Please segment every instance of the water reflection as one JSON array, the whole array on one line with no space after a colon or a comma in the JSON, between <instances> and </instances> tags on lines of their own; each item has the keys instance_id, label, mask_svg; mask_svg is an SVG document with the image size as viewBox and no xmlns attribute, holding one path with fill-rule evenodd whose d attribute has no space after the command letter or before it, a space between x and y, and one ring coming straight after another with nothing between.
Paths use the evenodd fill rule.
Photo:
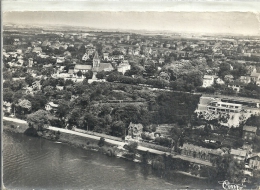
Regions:
<instances>
[{"instance_id":1,"label":"water reflection","mask_svg":"<svg viewBox=\"0 0 260 190\"><path fill-rule=\"evenodd\" d=\"M183 188L183 185L188 185L192 184L192 188L206 188L208 185L204 182L181 175L174 174L161 176L149 166L134 163L123 159L108 157L97 152L84 150L70 146L66 144L59 144L43 139L8 132L4 132L3 138L4 144L4 183L7 188L12 189L18 188L29 189L37 189L41 188L48 189L132 189L176 189ZM173 180L168 180L173 177Z\"/></svg>"}]
</instances>

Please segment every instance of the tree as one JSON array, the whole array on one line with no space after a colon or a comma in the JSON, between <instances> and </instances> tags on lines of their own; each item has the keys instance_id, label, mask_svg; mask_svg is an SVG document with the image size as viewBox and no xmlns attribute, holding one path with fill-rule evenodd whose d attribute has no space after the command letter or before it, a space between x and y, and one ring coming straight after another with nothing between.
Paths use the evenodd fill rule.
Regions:
<instances>
[{"instance_id":1,"label":"tree","mask_svg":"<svg viewBox=\"0 0 260 190\"><path fill-rule=\"evenodd\" d=\"M242 171L243 167L241 163L240 165L230 154L226 154L222 156L217 158L215 162L216 166L216 175L215 179L220 181L227 180L233 183L240 183L244 176Z\"/></svg>"},{"instance_id":2,"label":"tree","mask_svg":"<svg viewBox=\"0 0 260 190\"><path fill-rule=\"evenodd\" d=\"M69 102L65 101L66 100L61 100L58 105L59 105L57 109L56 114L60 119L64 119L65 117L69 112L70 111Z\"/></svg>"},{"instance_id":3,"label":"tree","mask_svg":"<svg viewBox=\"0 0 260 190\"><path fill-rule=\"evenodd\" d=\"M137 149L138 145L138 143L136 142L130 142L129 144L128 142L127 148L130 153L132 153L136 154Z\"/></svg>"},{"instance_id":4,"label":"tree","mask_svg":"<svg viewBox=\"0 0 260 190\"><path fill-rule=\"evenodd\" d=\"M229 75L230 73L230 64L224 62L219 65L219 69L218 76L220 76L223 80L225 75Z\"/></svg>"},{"instance_id":5,"label":"tree","mask_svg":"<svg viewBox=\"0 0 260 190\"><path fill-rule=\"evenodd\" d=\"M91 71L89 71L85 73L86 80L87 79L91 79L93 76L93 72Z\"/></svg>"},{"instance_id":6,"label":"tree","mask_svg":"<svg viewBox=\"0 0 260 190\"><path fill-rule=\"evenodd\" d=\"M23 110L23 112L28 111L30 111L32 107L32 105L30 101L25 99L20 99L18 100L18 104Z\"/></svg>"},{"instance_id":7,"label":"tree","mask_svg":"<svg viewBox=\"0 0 260 190\"><path fill-rule=\"evenodd\" d=\"M77 74L78 77L81 77L83 75L81 71L78 71Z\"/></svg>"},{"instance_id":8,"label":"tree","mask_svg":"<svg viewBox=\"0 0 260 190\"><path fill-rule=\"evenodd\" d=\"M25 78L25 81L30 87L34 81L34 79L32 75L28 74Z\"/></svg>"},{"instance_id":9,"label":"tree","mask_svg":"<svg viewBox=\"0 0 260 190\"><path fill-rule=\"evenodd\" d=\"M14 92L9 90L7 91L3 91L3 101L10 102L14 101L13 100L12 97Z\"/></svg>"},{"instance_id":10,"label":"tree","mask_svg":"<svg viewBox=\"0 0 260 190\"><path fill-rule=\"evenodd\" d=\"M100 137L100 139L98 143L98 146L101 147L105 145L105 138L104 137Z\"/></svg>"},{"instance_id":11,"label":"tree","mask_svg":"<svg viewBox=\"0 0 260 190\"><path fill-rule=\"evenodd\" d=\"M48 112L44 110L39 110L31 114L27 115L27 121L29 124L31 126L38 130L43 130L49 122L48 121Z\"/></svg>"},{"instance_id":12,"label":"tree","mask_svg":"<svg viewBox=\"0 0 260 190\"><path fill-rule=\"evenodd\" d=\"M99 80L100 79L104 79L106 75L107 74L103 71L99 72L96 74L96 76Z\"/></svg>"}]
</instances>

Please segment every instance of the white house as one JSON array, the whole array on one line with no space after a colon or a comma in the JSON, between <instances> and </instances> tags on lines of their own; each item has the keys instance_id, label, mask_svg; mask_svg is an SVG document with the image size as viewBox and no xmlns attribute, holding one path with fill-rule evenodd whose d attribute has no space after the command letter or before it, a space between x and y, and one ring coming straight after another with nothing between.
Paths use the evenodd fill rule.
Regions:
<instances>
[{"instance_id":1,"label":"white house","mask_svg":"<svg viewBox=\"0 0 260 190\"><path fill-rule=\"evenodd\" d=\"M117 66L117 68L118 72L124 73L123 74L124 76L125 72L131 69L131 65L129 64L127 60L124 61Z\"/></svg>"},{"instance_id":2,"label":"white house","mask_svg":"<svg viewBox=\"0 0 260 190\"><path fill-rule=\"evenodd\" d=\"M220 85L226 84L225 83L221 78L217 78L215 82Z\"/></svg>"},{"instance_id":3,"label":"white house","mask_svg":"<svg viewBox=\"0 0 260 190\"><path fill-rule=\"evenodd\" d=\"M212 75L204 75L203 79L203 83L202 87L204 87L204 88L212 86L214 83L214 76Z\"/></svg>"},{"instance_id":4,"label":"white house","mask_svg":"<svg viewBox=\"0 0 260 190\"><path fill-rule=\"evenodd\" d=\"M54 104L53 102L50 102L46 104L45 107L46 110L49 111L53 110L56 111L58 107L58 104Z\"/></svg>"}]
</instances>

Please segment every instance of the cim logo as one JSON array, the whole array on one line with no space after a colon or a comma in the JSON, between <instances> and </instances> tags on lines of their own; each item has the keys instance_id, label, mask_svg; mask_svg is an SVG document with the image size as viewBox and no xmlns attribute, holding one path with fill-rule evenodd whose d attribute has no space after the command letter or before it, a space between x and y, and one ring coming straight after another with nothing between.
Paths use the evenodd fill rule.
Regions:
<instances>
[{"instance_id":1,"label":"cim logo","mask_svg":"<svg viewBox=\"0 0 260 190\"><path fill-rule=\"evenodd\" d=\"M247 186L243 185L231 183L227 180L223 181L219 181L218 183L222 185L223 189L228 190L242 190L244 186L245 187Z\"/></svg>"}]
</instances>

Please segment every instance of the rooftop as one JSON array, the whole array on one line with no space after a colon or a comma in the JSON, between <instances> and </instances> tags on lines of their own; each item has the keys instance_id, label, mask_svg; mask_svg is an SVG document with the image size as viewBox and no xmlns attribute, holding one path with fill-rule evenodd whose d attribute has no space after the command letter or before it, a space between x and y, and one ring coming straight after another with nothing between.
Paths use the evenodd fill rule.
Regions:
<instances>
[{"instance_id":1,"label":"rooftop","mask_svg":"<svg viewBox=\"0 0 260 190\"><path fill-rule=\"evenodd\" d=\"M92 65L75 65L74 69L83 70L91 70L92 69Z\"/></svg>"},{"instance_id":2,"label":"rooftop","mask_svg":"<svg viewBox=\"0 0 260 190\"><path fill-rule=\"evenodd\" d=\"M243 129L245 131L252 132L256 133L257 129L257 127L249 126L244 126Z\"/></svg>"},{"instance_id":3,"label":"rooftop","mask_svg":"<svg viewBox=\"0 0 260 190\"><path fill-rule=\"evenodd\" d=\"M231 154L232 155L241 156L245 157L246 155L246 150L236 149L231 149L230 155Z\"/></svg>"}]
</instances>

